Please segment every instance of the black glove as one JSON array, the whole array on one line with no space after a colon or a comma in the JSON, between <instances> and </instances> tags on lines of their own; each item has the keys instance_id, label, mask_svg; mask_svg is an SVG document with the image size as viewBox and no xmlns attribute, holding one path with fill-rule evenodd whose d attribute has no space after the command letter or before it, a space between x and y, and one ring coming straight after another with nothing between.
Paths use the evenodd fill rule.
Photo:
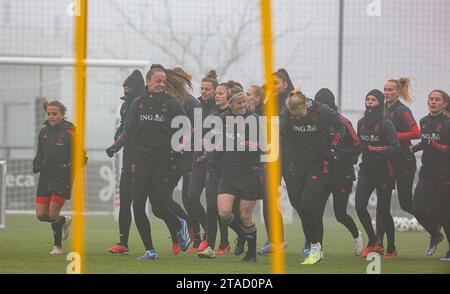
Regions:
<instances>
[{"instance_id":1,"label":"black glove","mask_svg":"<svg viewBox=\"0 0 450 294\"><path fill-rule=\"evenodd\" d=\"M336 162L335 163L339 161L339 159L335 150L333 149L329 149L326 153L326 159L332 162Z\"/></svg>"},{"instance_id":2,"label":"black glove","mask_svg":"<svg viewBox=\"0 0 450 294\"><path fill-rule=\"evenodd\" d=\"M106 154L107 152L108 157L112 158L115 152L116 154L117 150L114 146L110 146L110 147L106 149Z\"/></svg>"},{"instance_id":3,"label":"black glove","mask_svg":"<svg viewBox=\"0 0 450 294\"><path fill-rule=\"evenodd\" d=\"M59 169L70 169L71 167L71 163L67 163L65 164L61 164L57 166Z\"/></svg>"},{"instance_id":4,"label":"black glove","mask_svg":"<svg viewBox=\"0 0 450 294\"><path fill-rule=\"evenodd\" d=\"M33 165L33 170L32 168L33 172L34 173L39 173L41 170L41 165L39 164L35 164L37 165Z\"/></svg>"}]
</instances>

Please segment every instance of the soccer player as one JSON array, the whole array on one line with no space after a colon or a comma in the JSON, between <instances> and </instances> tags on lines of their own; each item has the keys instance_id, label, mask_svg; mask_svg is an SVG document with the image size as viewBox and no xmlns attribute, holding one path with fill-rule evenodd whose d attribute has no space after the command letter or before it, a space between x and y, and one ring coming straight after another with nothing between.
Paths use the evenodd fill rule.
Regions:
<instances>
[{"instance_id":1,"label":"soccer player","mask_svg":"<svg viewBox=\"0 0 450 294\"><path fill-rule=\"evenodd\" d=\"M54 239L54 246L49 254L56 255L63 254L62 242L68 238L71 221L71 216L61 216L60 212L66 200L70 200L72 184L71 175L71 156L72 144L75 133L75 128L72 123L64 119L67 109L60 101L53 101L49 103L46 99L42 105L47 114L47 119L44 127L39 131L38 140L37 152L33 162L33 173L40 173L36 197L36 216L41 221L51 223Z\"/></svg>"},{"instance_id":2,"label":"soccer player","mask_svg":"<svg viewBox=\"0 0 450 294\"><path fill-rule=\"evenodd\" d=\"M131 168L134 151L134 147L131 142L124 145L122 161L122 170L120 178L119 190L120 196L119 221L119 243L109 248L108 251L113 254L129 254L128 242L129 232L132 220L131 211L132 198L131 191ZM123 132L131 104L136 99L142 96L145 91L145 84L143 76L139 70L134 70L130 76L123 82L124 96L120 98L123 102L120 109L120 117L121 115L120 125L114 136L114 141L117 141Z\"/></svg>"},{"instance_id":3,"label":"soccer player","mask_svg":"<svg viewBox=\"0 0 450 294\"><path fill-rule=\"evenodd\" d=\"M392 161L401 158L400 147L395 128L390 120L384 116L384 95L381 91L374 89L367 94L365 100L366 111L363 118L359 120L357 130L359 138L361 142L362 153L362 157L356 190L355 203L357 214L369 238L367 247L363 251L361 256L365 257L372 252L384 253L384 249L381 245L376 235L372 226L370 215L367 209L368 202L372 192L376 189L378 197L377 204L377 209L386 232L388 244L387 251L384 257L386 259L394 258L397 254L395 246L395 235L393 218L390 213L390 207L392 191L394 184L394 175L392 165Z\"/></svg>"},{"instance_id":4,"label":"soccer player","mask_svg":"<svg viewBox=\"0 0 450 294\"><path fill-rule=\"evenodd\" d=\"M411 140L420 138L420 131L411 111L406 105L401 102L401 99L410 104L413 100L410 94L410 82L409 78L403 77L399 79L391 79L386 82L384 86L385 106L385 112L386 116L393 124L396 130L400 145L403 157L396 160L392 161L392 165L396 183L399 202L401 209L413 215L412 206L412 199L413 183L416 170L416 160L414 155L410 150ZM384 230L380 221L381 217L377 214L376 232L379 240L383 245Z\"/></svg>"},{"instance_id":5,"label":"soccer player","mask_svg":"<svg viewBox=\"0 0 450 294\"><path fill-rule=\"evenodd\" d=\"M193 225L193 232L194 238L191 249L190 247L189 252L194 252L203 251L207 246L206 236L203 236L203 241L200 232L200 224L206 233L206 213L200 201L200 198L205 187L207 172L205 163L201 158L203 155L203 151L195 151L192 166L192 174L189 183L187 204L186 202L185 206ZM198 99L201 105L202 113L202 124L207 116L216 111L217 107L214 98L216 88L218 84L216 70L211 70L201 81L201 95ZM205 133L202 127L202 140Z\"/></svg>"},{"instance_id":6,"label":"soccer player","mask_svg":"<svg viewBox=\"0 0 450 294\"><path fill-rule=\"evenodd\" d=\"M237 233L238 238L244 238L248 245L248 249L245 255L241 262L256 262L256 246L257 230L252 215L256 202L260 197L261 175L259 146L253 135L258 132L257 124L258 120L256 115L247 111L245 104L245 93L241 87L235 86L230 89L228 100L230 111L223 113L221 117L223 122L224 127L222 135L223 140L222 143L227 142L223 148L227 152L213 152L213 157L218 156L223 156L222 175L219 185L218 207L220 219ZM231 118L240 118L247 119L254 122L255 129L250 129L251 124L237 125L233 124L231 130L226 121ZM239 201L240 217L236 216L233 212L234 201ZM244 149L240 152L241 147Z\"/></svg>"},{"instance_id":7,"label":"soccer player","mask_svg":"<svg viewBox=\"0 0 450 294\"><path fill-rule=\"evenodd\" d=\"M446 93L440 90L433 90L428 97L428 105L430 113L420 120L421 132L421 141L412 148L413 153L423 149L421 161L422 165L419 174L419 181L414 191L413 206L414 214L419 222L426 230L430 235L430 242L426 252L426 256L431 256L436 252L438 244L444 239L443 235L437 228L439 224L443 225L445 232L448 238L450 233L449 226L449 219L448 200L450 192L450 119L444 114L444 110L450 102L449 97ZM442 207L434 210L438 217L438 222L430 215L430 208L433 201L441 203Z\"/></svg>"},{"instance_id":8,"label":"soccer player","mask_svg":"<svg viewBox=\"0 0 450 294\"><path fill-rule=\"evenodd\" d=\"M222 174L222 166L223 162L221 158L210 156L210 153L205 153L201 159L204 161L207 167L207 175L205 189L207 209L207 242L208 246L202 251L197 252L200 258L215 258L216 254L223 254L228 253L230 249L228 235L228 227L219 220L218 215L218 192L219 184ZM215 101L218 109L208 117L220 117L221 115L229 110L227 97L229 96L229 90L235 85L231 82L219 84L216 89ZM214 251L218 225L219 225L221 240L218 249Z\"/></svg>"},{"instance_id":9,"label":"soccer player","mask_svg":"<svg viewBox=\"0 0 450 294\"><path fill-rule=\"evenodd\" d=\"M133 209L135 218L135 222L146 250L145 254L137 259L142 260L154 260L159 258L152 243L150 224L145 211L145 205L148 197L151 200L152 210L155 216L164 220L169 230L173 243L179 242L182 251L186 251L190 243L188 228L186 221L177 217L175 213L168 208L168 201L173 200L170 196L170 154L172 150L171 139L176 130L170 127L173 117L186 115L179 101L166 93L166 72L160 68L151 68L146 75L147 87L143 96L137 99L132 103L123 134L116 143L109 148L110 152L117 152L129 140L133 140L136 145L136 151L131 169L133 179L132 180Z\"/></svg>"},{"instance_id":10,"label":"soccer player","mask_svg":"<svg viewBox=\"0 0 450 294\"><path fill-rule=\"evenodd\" d=\"M329 195L333 193L333 206L336 219L346 227L353 237L354 243L354 252L357 257L361 254L363 247L363 242L362 235L358 230L353 218L346 213L349 196L352 190L353 182L355 180L354 165L357 161L360 151L360 141L350 121L338 113L339 118L345 126L345 134L342 140L342 145L340 149L331 160L324 160L322 170L323 176L321 180L322 190L320 195L321 199L321 205L320 209L321 213L319 229L320 229L320 243L323 250L323 215ZM319 102L328 106L337 112L337 107L335 104L335 98L333 94L329 89L323 88L318 91L315 96L314 101ZM334 129L331 129L330 135L331 139L335 136Z\"/></svg>"},{"instance_id":11,"label":"soccer player","mask_svg":"<svg viewBox=\"0 0 450 294\"><path fill-rule=\"evenodd\" d=\"M311 243L309 255L302 264L309 265L314 264L320 261L322 252L320 242L320 223L319 218L321 217L320 204L320 197L321 187L320 183L323 173L322 169L324 160L335 160L336 156L341 144L345 131L344 125L339 118L336 112L331 109L327 106L309 99L299 90L295 90L291 92L286 100L286 105L288 112L284 113L280 119L280 124L283 137L291 140L292 148L294 156L294 171L296 188L297 194L289 196L293 205L302 215L302 224L306 240ZM335 131L334 137L330 141L330 127L333 127Z\"/></svg>"},{"instance_id":12,"label":"soccer player","mask_svg":"<svg viewBox=\"0 0 450 294\"><path fill-rule=\"evenodd\" d=\"M281 175L285 182L288 195L293 207L299 207L292 202L292 201L296 193L293 172L292 148L288 138L284 138L280 135L281 165ZM294 88L293 84L287 71L283 68L282 68L273 73L275 85L275 90L277 95L278 111L280 116L287 111L286 108L285 101L289 94ZM263 213L267 236L269 237L268 203L265 192L263 198ZM274 249L272 244L269 239L262 247L258 249L258 255L265 255L271 253ZM284 227L281 212L276 216L280 219L281 225L282 239L283 241L281 247L276 250L283 250L287 245L284 235ZM258 111L263 112L263 104L264 102L261 95L260 102L261 107ZM309 248L309 244L307 247L305 241L305 248ZM297 211L300 217L301 219L301 213ZM281 187L281 176L279 180Z\"/></svg>"}]
</instances>

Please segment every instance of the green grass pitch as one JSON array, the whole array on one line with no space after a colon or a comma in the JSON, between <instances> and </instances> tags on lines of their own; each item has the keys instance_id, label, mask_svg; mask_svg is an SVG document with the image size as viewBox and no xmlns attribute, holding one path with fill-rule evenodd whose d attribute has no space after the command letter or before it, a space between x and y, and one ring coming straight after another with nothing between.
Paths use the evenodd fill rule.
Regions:
<instances>
[{"instance_id":1,"label":"green grass pitch","mask_svg":"<svg viewBox=\"0 0 450 294\"><path fill-rule=\"evenodd\" d=\"M162 221L152 218L153 242L161 259L154 261L139 262L135 259L144 253L143 245L133 223L130 234L130 254L126 256L110 256L106 249L118 239L118 225L111 216L87 216L86 221L86 263L87 273L97 274L104 273L161 273L176 274L215 273L255 274L271 272L270 257L266 256L259 257L256 264L242 264L239 257L229 254L219 256L215 259L199 259L195 253L181 253L174 257L171 252L171 243L168 232ZM6 219L6 229L0 230L0 273L65 273L69 261L66 261L66 254L59 256L52 256L48 254L52 247L53 240L49 224L40 222L34 216L26 215L8 215ZM298 222L285 226L288 244L285 254L286 272L290 274L341 273L365 274L369 261L354 256L352 238L343 226L331 218L325 218L325 260L316 265L310 266L301 265L303 259L300 255L304 240L302 231ZM427 273L446 274L450 273L450 262L439 261L449 247L445 240L441 243L435 256L426 258L424 252L429 240L426 233L408 232L406 233L396 233L398 257L392 260L381 260L381 273L391 274L402 273ZM258 247L267 239L263 225L259 223L258 232ZM66 252L70 252L70 238L63 246ZM234 233L230 231L230 242L235 241Z\"/></svg>"}]
</instances>

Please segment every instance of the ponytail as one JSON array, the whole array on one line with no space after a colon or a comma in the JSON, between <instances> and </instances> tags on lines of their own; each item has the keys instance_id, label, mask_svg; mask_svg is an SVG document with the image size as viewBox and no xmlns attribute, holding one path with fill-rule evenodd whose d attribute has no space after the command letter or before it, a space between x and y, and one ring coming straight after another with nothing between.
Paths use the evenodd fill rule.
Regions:
<instances>
[{"instance_id":1,"label":"ponytail","mask_svg":"<svg viewBox=\"0 0 450 294\"><path fill-rule=\"evenodd\" d=\"M406 103L410 104L412 103L414 99L411 95L410 93L411 89L411 86L410 79L406 77L402 77L397 80L395 79L390 79L389 82L391 82L395 83L397 87L396 86L397 89L400 93Z\"/></svg>"}]
</instances>

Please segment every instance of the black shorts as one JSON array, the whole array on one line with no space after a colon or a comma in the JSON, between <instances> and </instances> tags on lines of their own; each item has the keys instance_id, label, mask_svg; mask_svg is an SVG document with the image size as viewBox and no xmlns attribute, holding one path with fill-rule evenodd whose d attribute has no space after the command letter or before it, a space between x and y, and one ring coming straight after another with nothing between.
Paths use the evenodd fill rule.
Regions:
<instances>
[{"instance_id":1,"label":"black shorts","mask_svg":"<svg viewBox=\"0 0 450 294\"><path fill-rule=\"evenodd\" d=\"M230 178L222 177L222 178L219 184L218 194L229 194L233 195L238 198L243 200L254 201L262 199L262 195L263 179L261 174L257 173L253 173L240 178Z\"/></svg>"},{"instance_id":2,"label":"black shorts","mask_svg":"<svg viewBox=\"0 0 450 294\"><path fill-rule=\"evenodd\" d=\"M36 196L39 197L49 197L53 195L58 195L64 199L68 201L71 197L72 184L71 181L71 173L70 168L66 168L62 169L59 169L52 172L41 171L39 178L37 191Z\"/></svg>"}]
</instances>

